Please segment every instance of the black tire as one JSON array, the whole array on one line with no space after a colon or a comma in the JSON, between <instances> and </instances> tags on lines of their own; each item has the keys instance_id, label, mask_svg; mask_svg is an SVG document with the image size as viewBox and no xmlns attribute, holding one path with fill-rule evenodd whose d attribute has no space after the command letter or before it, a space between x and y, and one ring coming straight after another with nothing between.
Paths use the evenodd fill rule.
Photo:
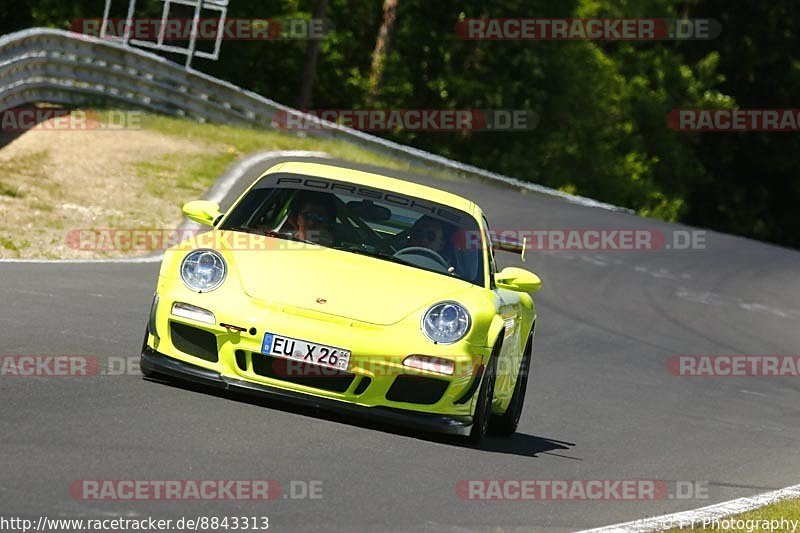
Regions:
<instances>
[{"instance_id":1,"label":"black tire","mask_svg":"<svg viewBox=\"0 0 800 533\"><path fill-rule=\"evenodd\" d=\"M517 430L524 403L526 394L528 379L531 368L533 338L532 333L528 339L521 362L520 371L509 406L503 415L493 415L490 428L491 433L502 436L512 436Z\"/></svg>"},{"instance_id":2,"label":"black tire","mask_svg":"<svg viewBox=\"0 0 800 533\"><path fill-rule=\"evenodd\" d=\"M500 342L499 339L496 345L485 368L480 388L478 393L477 402L473 419L473 424L467 440L471 445L479 445L487 434L490 420L491 420L491 406L494 393L494 389Z\"/></svg>"}]
</instances>

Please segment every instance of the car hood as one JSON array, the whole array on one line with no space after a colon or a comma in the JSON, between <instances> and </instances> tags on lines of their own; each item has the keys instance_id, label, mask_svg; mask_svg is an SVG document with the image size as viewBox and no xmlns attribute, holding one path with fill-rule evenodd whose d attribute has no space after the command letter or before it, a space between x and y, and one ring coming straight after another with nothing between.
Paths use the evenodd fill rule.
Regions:
<instances>
[{"instance_id":1,"label":"car hood","mask_svg":"<svg viewBox=\"0 0 800 533\"><path fill-rule=\"evenodd\" d=\"M227 254L232 258L246 294L257 299L364 322L383 325L394 324L422 307L448 297L452 298L454 293L472 288L472 284L462 280L408 266L357 254L278 239L266 238L281 243L276 246L273 241L266 251L228 250Z\"/></svg>"}]
</instances>

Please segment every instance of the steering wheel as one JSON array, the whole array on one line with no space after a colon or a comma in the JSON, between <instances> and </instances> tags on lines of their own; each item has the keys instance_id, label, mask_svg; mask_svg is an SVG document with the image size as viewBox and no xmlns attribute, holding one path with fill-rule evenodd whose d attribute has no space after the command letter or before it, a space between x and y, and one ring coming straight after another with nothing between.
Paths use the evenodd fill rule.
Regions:
<instances>
[{"instance_id":1,"label":"steering wheel","mask_svg":"<svg viewBox=\"0 0 800 533\"><path fill-rule=\"evenodd\" d=\"M381 250L386 253L393 253L394 249L379 236L375 232L366 222L354 213L347 206L344 202L341 202L340 206L346 218L354 222L356 231L362 240L368 241L369 245L373 246L377 249Z\"/></svg>"},{"instance_id":2,"label":"steering wheel","mask_svg":"<svg viewBox=\"0 0 800 533\"><path fill-rule=\"evenodd\" d=\"M393 257L401 258L405 255L420 255L425 256L434 260L446 269L450 269L450 266L446 260L437 252L428 248L417 246L410 246L402 249L396 252Z\"/></svg>"}]
</instances>

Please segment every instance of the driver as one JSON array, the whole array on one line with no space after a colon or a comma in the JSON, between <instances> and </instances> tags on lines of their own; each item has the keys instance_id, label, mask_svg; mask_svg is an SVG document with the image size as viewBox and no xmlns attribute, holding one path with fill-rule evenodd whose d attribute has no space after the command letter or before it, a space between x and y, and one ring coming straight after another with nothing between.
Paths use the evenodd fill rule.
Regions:
<instances>
[{"instance_id":1,"label":"driver","mask_svg":"<svg viewBox=\"0 0 800 533\"><path fill-rule=\"evenodd\" d=\"M434 251L444 258L449 265L457 271L459 271L459 263L457 255L449 242L448 237L451 232L446 229L446 224L436 219L426 215L422 215L412 226L409 231L407 245L409 247L417 246L426 248Z\"/></svg>"},{"instance_id":2,"label":"driver","mask_svg":"<svg viewBox=\"0 0 800 533\"><path fill-rule=\"evenodd\" d=\"M410 229L408 237L408 246L418 246L430 249L440 254L443 252L446 244L444 228L438 220L424 215L417 220Z\"/></svg>"},{"instance_id":3,"label":"driver","mask_svg":"<svg viewBox=\"0 0 800 533\"><path fill-rule=\"evenodd\" d=\"M336 216L336 207L335 202L329 194L313 192L301 192L295 198L289 216L289 222L295 227L294 237L325 246L331 246L334 241L334 232Z\"/></svg>"}]
</instances>

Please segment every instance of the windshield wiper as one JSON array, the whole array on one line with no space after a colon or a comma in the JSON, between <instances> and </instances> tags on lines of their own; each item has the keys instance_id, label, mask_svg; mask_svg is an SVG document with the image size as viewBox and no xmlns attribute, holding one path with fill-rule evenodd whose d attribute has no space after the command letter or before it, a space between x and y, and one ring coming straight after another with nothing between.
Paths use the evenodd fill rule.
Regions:
<instances>
[{"instance_id":1,"label":"windshield wiper","mask_svg":"<svg viewBox=\"0 0 800 533\"><path fill-rule=\"evenodd\" d=\"M438 270L423 267L416 263L399 258L393 255L379 252L370 252L360 248L350 247L342 245L333 246L334 249L344 251L351 252L357 254L385 260L398 264L409 266L434 273L447 275L460 278L455 272L453 266L449 267L447 272L442 272Z\"/></svg>"},{"instance_id":2,"label":"windshield wiper","mask_svg":"<svg viewBox=\"0 0 800 533\"><path fill-rule=\"evenodd\" d=\"M350 252L357 254L386 260L400 264L415 266L411 263L389 254L378 252L371 252L364 249L351 246L342 245L332 246L333 249Z\"/></svg>"}]
</instances>

